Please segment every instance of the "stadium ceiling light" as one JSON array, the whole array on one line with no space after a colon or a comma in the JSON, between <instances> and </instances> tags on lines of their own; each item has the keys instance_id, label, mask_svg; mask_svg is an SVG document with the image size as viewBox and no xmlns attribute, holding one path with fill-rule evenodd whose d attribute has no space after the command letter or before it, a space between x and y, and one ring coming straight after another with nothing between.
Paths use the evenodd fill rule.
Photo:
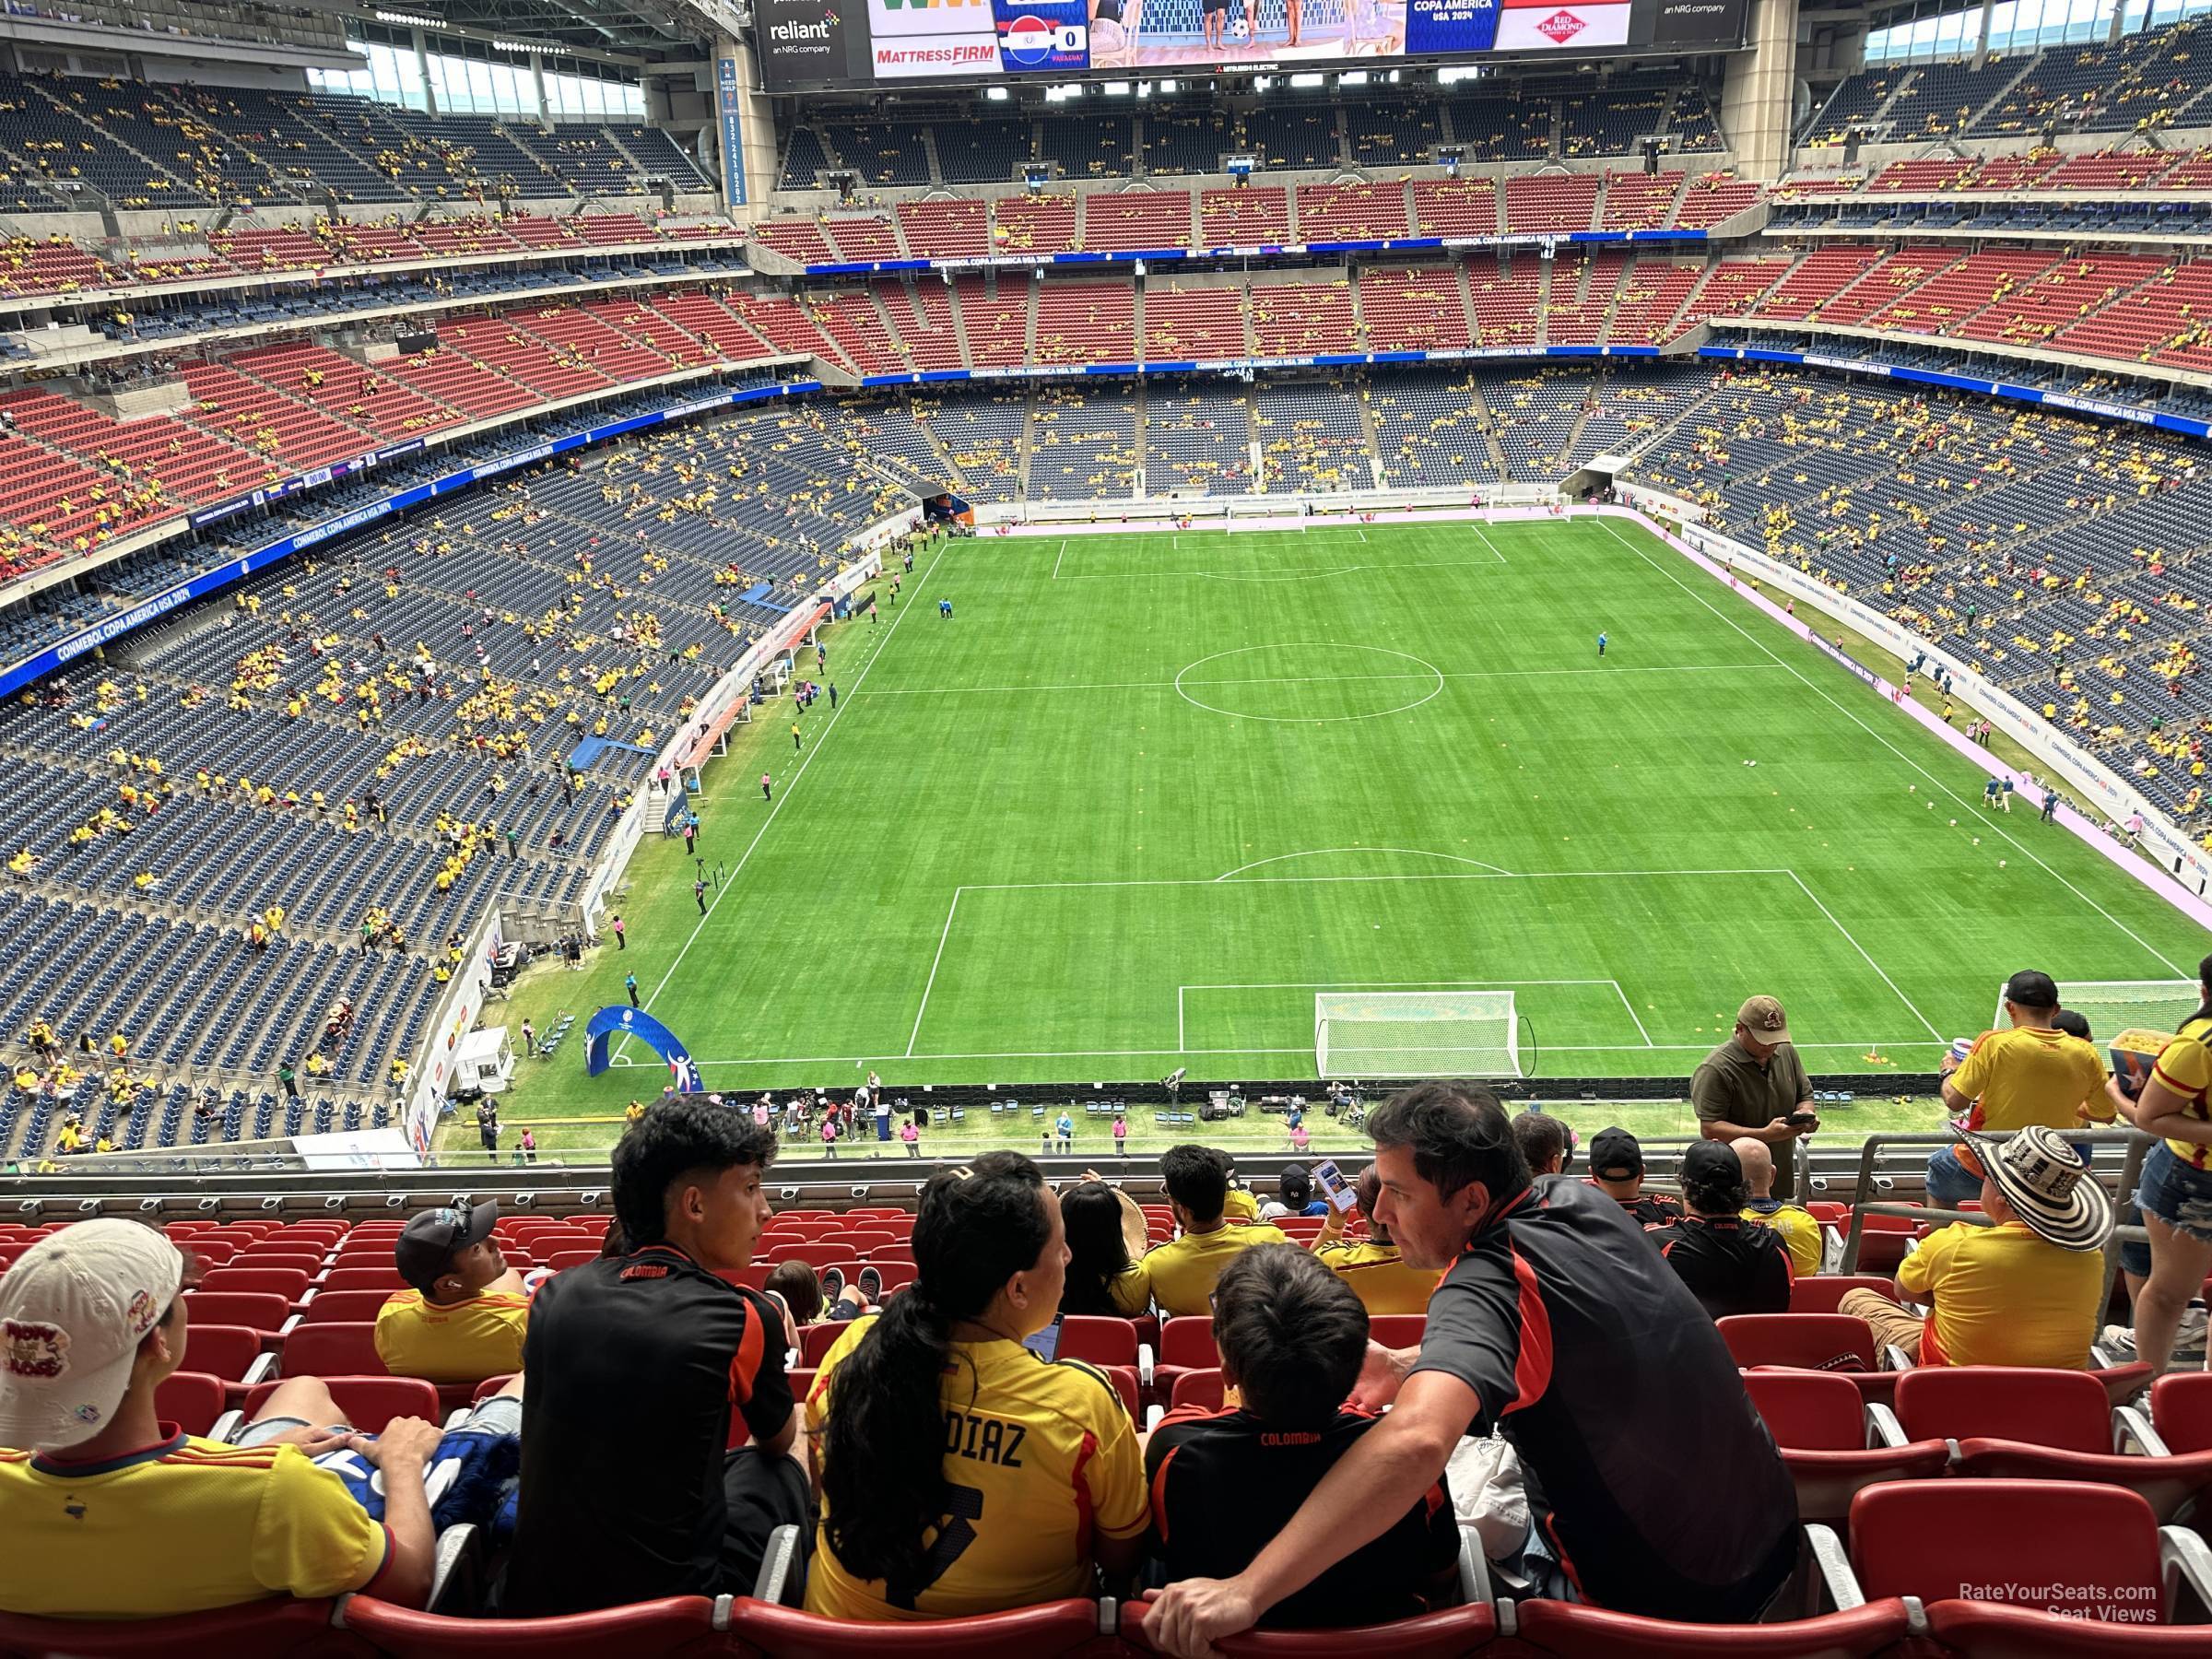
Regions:
<instances>
[{"instance_id":1,"label":"stadium ceiling light","mask_svg":"<svg viewBox=\"0 0 2212 1659\"><path fill-rule=\"evenodd\" d=\"M494 49L499 51L534 55L543 55L546 50L542 45L504 39L495 39L491 43Z\"/></svg>"},{"instance_id":2,"label":"stadium ceiling light","mask_svg":"<svg viewBox=\"0 0 2212 1659\"><path fill-rule=\"evenodd\" d=\"M378 9L371 15L378 21L397 26L438 29L444 27L440 20L410 13Z\"/></svg>"}]
</instances>

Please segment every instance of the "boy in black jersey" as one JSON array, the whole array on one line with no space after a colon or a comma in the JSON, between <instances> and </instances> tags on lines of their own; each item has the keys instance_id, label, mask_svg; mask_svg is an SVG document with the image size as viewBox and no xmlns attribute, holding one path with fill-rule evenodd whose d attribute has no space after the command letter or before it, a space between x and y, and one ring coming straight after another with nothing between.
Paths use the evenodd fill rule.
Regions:
<instances>
[{"instance_id":1,"label":"boy in black jersey","mask_svg":"<svg viewBox=\"0 0 2212 1659\"><path fill-rule=\"evenodd\" d=\"M1347 1405L1366 1354L1369 1318L1356 1292L1307 1252L1293 1245L1262 1245L1240 1253L1222 1272L1214 1294L1213 1334L1221 1355L1224 1386L1242 1395L1219 1414L1184 1407L1162 1419L1146 1448L1147 1482L1167 1580L1231 1577L1245 1568L1296 1511L1332 1465L1377 1419ZM1273 1608L1262 1623L1270 1628L1353 1627L1387 1622L1425 1612L1427 1593L1449 1581L1459 1543L1454 1512L1441 1477L1416 1506L1382 1535Z\"/></svg>"}]
</instances>

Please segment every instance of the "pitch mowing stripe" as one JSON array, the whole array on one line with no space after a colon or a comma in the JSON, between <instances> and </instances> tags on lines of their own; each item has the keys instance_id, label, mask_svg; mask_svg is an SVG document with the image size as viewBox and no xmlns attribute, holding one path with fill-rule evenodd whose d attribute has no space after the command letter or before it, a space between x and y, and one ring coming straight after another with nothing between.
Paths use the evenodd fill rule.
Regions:
<instances>
[{"instance_id":1,"label":"pitch mowing stripe","mask_svg":"<svg viewBox=\"0 0 2212 1659\"><path fill-rule=\"evenodd\" d=\"M1814 682L1662 562L1653 559L1631 539L1621 535L1608 518L1599 520L1609 535L1696 600L1702 606L1752 643L1921 776L1962 807L1971 805L1949 785L1921 764L1824 688ZM2006 841L2076 898L2182 979L2194 979L2194 971L2171 960L2048 865L2032 849L1993 822L1991 831Z\"/></svg>"}]
</instances>

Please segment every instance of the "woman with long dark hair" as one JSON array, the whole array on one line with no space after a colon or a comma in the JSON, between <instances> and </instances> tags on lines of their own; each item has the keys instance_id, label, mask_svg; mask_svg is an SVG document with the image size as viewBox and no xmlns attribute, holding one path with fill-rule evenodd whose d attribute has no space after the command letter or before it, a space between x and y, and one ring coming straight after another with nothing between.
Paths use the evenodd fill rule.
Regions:
<instances>
[{"instance_id":1,"label":"woman with long dark hair","mask_svg":"<svg viewBox=\"0 0 2212 1659\"><path fill-rule=\"evenodd\" d=\"M1094 1564L1117 1572L1135 1564L1147 1528L1147 1498L1136 1433L1110 1379L1080 1362L1049 1363L1023 1344L1054 1323L1069 1253L1059 1203L1030 1159L1003 1151L935 1176L924 1188L912 1242L918 1277L877 1314L856 1322L823 1359L806 1410L823 1508L806 1601L809 1611L853 1619L912 1620L982 1614L1095 1592Z\"/></svg>"},{"instance_id":2,"label":"woman with long dark hair","mask_svg":"<svg viewBox=\"0 0 2212 1659\"><path fill-rule=\"evenodd\" d=\"M2108 1085L2108 1097L2125 1119L2142 1132L2161 1137L2145 1157L2135 1198L2150 1242L2150 1271L2135 1301L2136 1357L2151 1363L2154 1377L2167 1370L2182 1315L2212 1271L2212 1108L2206 1104L2212 1086L2212 955L2199 963L2200 1005L2159 1052L2155 1065L2136 1098L2129 1099L2116 1074Z\"/></svg>"},{"instance_id":3,"label":"woman with long dark hair","mask_svg":"<svg viewBox=\"0 0 2212 1659\"><path fill-rule=\"evenodd\" d=\"M1094 1178L1087 1178L1060 1195L1069 1257L1061 1308L1063 1314L1130 1318L1147 1312L1151 1300L1150 1278L1140 1261L1131 1262L1124 1230L1124 1207L1113 1188Z\"/></svg>"}]
</instances>

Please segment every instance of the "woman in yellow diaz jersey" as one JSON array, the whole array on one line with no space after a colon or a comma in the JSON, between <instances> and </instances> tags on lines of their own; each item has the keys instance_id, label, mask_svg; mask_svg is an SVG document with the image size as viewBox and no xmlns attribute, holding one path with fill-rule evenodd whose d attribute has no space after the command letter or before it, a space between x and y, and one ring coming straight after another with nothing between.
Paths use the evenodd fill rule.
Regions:
<instances>
[{"instance_id":1,"label":"woman in yellow diaz jersey","mask_svg":"<svg viewBox=\"0 0 2212 1659\"><path fill-rule=\"evenodd\" d=\"M2108 1096L2124 1118L2145 1133L2161 1137L2146 1156L2136 1197L2151 1246L2151 1270L2137 1297L2135 1311L2136 1353L2159 1373L2166 1369L2183 1312L2212 1270L2212 956L2200 962L2200 1006L2162 1050L2136 1098L2129 1099L2116 1075L2108 1085Z\"/></svg>"},{"instance_id":2,"label":"woman in yellow diaz jersey","mask_svg":"<svg viewBox=\"0 0 2212 1659\"><path fill-rule=\"evenodd\" d=\"M810 1611L856 1620L908 1620L962 1617L1096 1593L1094 1563L1117 1571L1134 1566L1148 1526L1147 1495L1137 1436L1110 1378L1079 1361L1049 1362L1023 1343L1054 1323L1069 1259L1058 1201L1029 1159L1002 1151L932 1178L922 1194L912 1245L919 1277L877 1313L854 1322L824 1359L806 1406L823 1506L806 1602Z\"/></svg>"}]
</instances>

